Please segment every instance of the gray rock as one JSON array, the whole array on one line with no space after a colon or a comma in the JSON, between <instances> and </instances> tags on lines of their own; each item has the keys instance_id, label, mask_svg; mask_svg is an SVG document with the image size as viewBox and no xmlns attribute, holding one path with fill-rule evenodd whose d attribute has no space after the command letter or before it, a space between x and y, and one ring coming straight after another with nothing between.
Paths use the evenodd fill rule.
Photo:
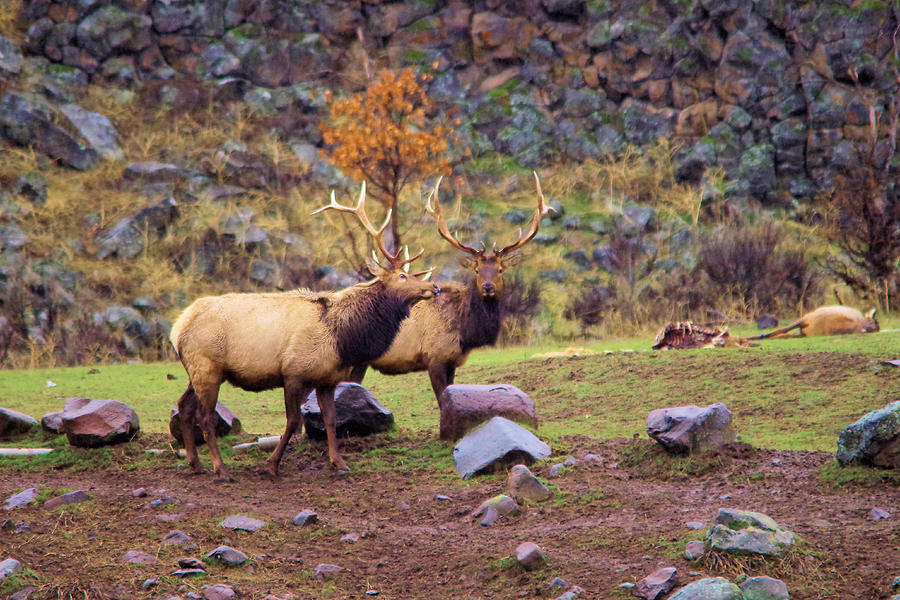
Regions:
<instances>
[{"instance_id":1,"label":"gray rock","mask_svg":"<svg viewBox=\"0 0 900 600\"><path fill-rule=\"evenodd\" d=\"M481 516L480 526L491 526L501 517L510 515L515 516L520 514L521 510L519 506L511 496L502 495L498 495L484 502L470 514L470 519L474 520Z\"/></svg>"},{"instance_id":2,"label":"gray rock","mask_svg":"<svg viewBox=\"0 0 900 600\"><path fill-rule=\"evenodd\" d=\"M164 544L185 544L191 541L191 537L181 531L177 530L172 531L168 532L161 542Z\"/></svg>"},{"instance_id":3,"label":"gray rock","mask_svg":"<svg viewBox=\"0 0 900 600\"><path fill-rule=\"evenodd\" d=\"M216 425L216 435L220 438L233 434L239 434L242 430L242 426L240 421L222 402L217 402L215 411ZM169 431L173 438L180 444L184 443L182 431L182 426L180 414L177 407L171 408L171 414L169 424ZM199 446L206 443L202 430L199 424L195 424L193 435L195 441Z\"/></svg>"},{"instance_id":4,"label":"gray rock","mask_svg":"<svg viewBox=\"0 0 900 600\"><path fill-rule=\"evenodd\" d=\"M111 257L126 258L133 258L139 255L144 249L145 235L148 231L162 236L174 221L178 214L176 202L173 197L167 197L154 204L144 207L131 215L122 219L111 228L98 236L96 256L102 259Z\"/></svg>"},{"instance_id":5,"label":"gray rock","mask_svg":"<svg viewBox=\"0 0 900 600\"><path fill-rule=\"evenodd\" d=\"M4 510L10 510L21 507L26 506L34 501L38 495L38 490L35 488L28 488L11 496L4 502Z\"/></svg>"},{"instance_id":6,"label":"gray rock","mask_svg":"<svg viewBox=\"0 0 900 600\"><path fill-rule=\"evenodd\" d=\"M157 556L141 551L132 550L125 553L123 557L123 562L138 564L156 564L160 562Z\"/></svg>"},{"instance_id":7,"label":"gray rock","mask_svg":"<svg viewBox=\"0 0 900 600\"><path fill-rule=\"evenodd\" d=\"M675 593L668 597L668 600L743 600L740 588L723 577L715 577L702 579L691 583L679 589Z\"/></svg>"},{"instance_id":8,"label":"gray rock","mask_svg":"<svg viewBox=\"0 0 900 600\"><path fill-rule=\"evenodd\" d=\"M720 509L713 524L707 534L707 541L713 550L740 555L780 556L794 546L795 538L793 533L780 527L775 521L762 513L729 509Z\"/></svg>"},{"instance_id":9,"label":"gray rock","mask_svg":"<svg viewBox=\"0 0 900 600\"><path fill-rule=\"evenodd\" d=\"M221 584L213 584L215 585L203 586L203 597L207 600L231 600L236 597L236 593L232 586Z\"/></svg>"},{"instance_id":10,"label":"gray rock","mask_svg":"<svg viewBox=\"0 0 900 600\"><path fill-rule=\"evenodd\" d=\"M538 545L532 542L525 542L517 546L516 551L516 556L518 564L528 571L539 569L546 564L546 559L543 551Z\"/></svg>"},{"instance_id":11,"label":"gray rock","mask_svg":"<svg viewBox=\"0 0 900 600\"><path fill-rule=\"evenodd\" d=\"M19 560L8 558L0 561L0 581L6 578L10 575L14 574L20 571L22 566Z\"/></svg>"},{"instance_id":12,"label":"gray rock","mask_svg":"<svg viewBox=\"0 0 900 600\"><path fill-rule=\"evenodd\" d=\"M472 431L456 444L453 451L455 470L465 479L482 472L517 463L531 464L536 460L550 456L551 452L550 447L525 428L499 415Z\"/></svg>"},{"instance_id":13,"label":"gray rock","mask_svg":"<svg viewBox=\"0 0 900 600\"><path fill-rule=\"evenodd\" d=\"M124 154L118 144L118 134L112 124L106 116L89 111L76 104L69 103L60 107L60 111L64 114L82 137L86 140L90 147L104 157L115 160L120 160L124 158Z\"/></svg>"},{"instance_id":14,"label":"gray rock","mask_svg":"<svg viewBox=\"0 0 900 600\"><path fill-rule=\"evenodd\" d=\"M180 568L187 569L193 569L206 570L206 565L200 559L193 557L183 557L178 559L177 563Z\"/></svg>"},{"instance_id":15,"label":"gray rock","mask_svg":"<svg viewBox=\"0 0 900 600\"><path fill-rule=\"evenodd\" d=\"M758 576L749 578L740 583L740 588L743 595L743 600L789 600L790 596L788 592L786 584L780 580L765 576Z\"/></svg>"},{"instance_id":16,"label":"gray rock","mask_svg":"<svg viewBox=\"0 0 900 600\"><path fill-rule=\"evenodd\" d=\"M246 515L234 515L224 519L220 525L225 528L253 532L257 531L263 527L266 524L261 520L245 516Z\"/></svg>"},{"instance_id":17,"label":"gray rock","mask_svg":"<svg viewBox=\"0 0 900 600\"><path fill-rule=\"evenodd\" d=\"M358 383L341 382L335 390L336 430L339 437L354 436L365 436L390 430L394 424L394 417L392 412L381 405L369 391ZM322 417L314 391L301 408L307 435L312 439L323 440L326 436Z\"/></svg>"},{"instance_id":18,"label":"gray rock","mask_svg":"<svg viewBox=\"0 0 900 600\"><path fill-rule=\"evenodd\" d=\"M552 497L552 492L541 481L537 479L525 465L515 465L511 468L507 481L507 489L510 495L520 503L527 500L542 501Z\"/></svg>"},{"instance_id":19,"label":"gray rock","mask_svg":"<svg viewBox=\"0 0 900 600\"><path fill-rule=\"evenodd\" d=\"M0 77L11 77L19 74L22 68L24 61L23 56L17 44L8 38L0 35Z\"/></svg>"},{"instance_id":20,"label":"gray rock","mask_svg":"<svg viewBox=\"0 0 900 600\"><path fill-rule=\"evenodd\" d=\"M666 594L674 588L679 582L677 574L677 569L673 567L666 567L655 570L656 571L640 580L632 592L632 595L647 600L655 600L661 596Z\"/></svg>"},{"instance_id":21,"label":"gray rock","mask_svg":"<svg viewBox=\"0 0 900 600\"><path fill-rule=\"evenodd\" d=\"M675 453L685 453L716 448L735 439L735 433L731 425L731 411L721 402L702 408L692 405L673 408L657 409L650 412L646 420L648 435L670 452Z\"/></svg>"},{"instance_id":22,"label":"gray rock","mask_svg":"<svg viewBox=\"0 0 900 600\"><path fill-rule=\"evenodd\" d=\"M321 563L315 567L315 575L318 580L326 580L333 579L346 569L333 564Z\"/></svg>"},{"instance_id":23,"label":"gray rock","mask_svg":"<svg viewBox=\"0 0 900 600\"><path fill-rule=\"evenodd\" d=\"M63 429L71 445L82 447L96 447L110 445L129 441L137 435L140 429L139 419L135 411L123 403L113 400L94 400L86 398L68 398L61 416Z\"/></svg>"},{"instance_id":24,"label":"gray rock","mask_svg":"<svg viewBox=\"0 0 900 600\"><path fill-rule=\"evenodd\" d=\"M95 150L87 148L70 134L55 124L55 115L52 109L19 93L6 92L0 100L0 133L7 139L21 145L32 147L70 167L84 171L93 168L101 157Z\"/></svg>"},{"instance_id":25,"label":"gray rock","mask_svg":"<svg viewBox=\"0 0 900 600\"><path fill-rule=\"evenodd\" d=\"M496 416L501 416L513 421L536 428L538 423L533 400L515 386L506 384L476 385L453 384L448 386L442 393L438 402L440 409L440 439L453 441L457 440L472 428Z\"/></svg>"},{"instance_id":26,"label":"gray rock","mask_svg":"<svg viewBox=\"0 0 900 600\"><path fill-rule=\"evenodd\" d=\"M46 178L40 172L29 172L22 175L17 178L13 188L13 193L27 199L34 206L41 207L46 203L48 191L48 186Z\"/></svg>"},{"instance_id":27,"label":"gray rock","mask_svg":"<svg viewBox=\"0 0 900 600\"><path fill-rule=\"evenodd\" d=\"M844 429L839 435L836 458L841 465L858 464L900 469L900 401L895 401L880 409L870 412L853 424Z\"/></svg>"},{"instance_id":28,"label":"gray rock","mask_svg":"<svg viewBox=\"0 0 900 600\"><path fill-rule=\"evenodd\" d=\"M23 413L9 409L0 407L0 440L7 440L31 432L38 426L38 422L33 418Z\"/></svg>"},{"instance_id":29,"label":"gray rock","mask_svg":"<svg viewBox=\"0 0 900 600\"><path fill-rule=\"evenodd\" d=\"M704 542L696 540L687 542L685 547L684 556L689 560L697 560L705 554L706 550L706 546Z\"/></svg>"},{"instance_id":30,"label":"gray rock","mask_svg":"<svg viewBox=\"0 0 900 600\"><path fill-rule=\"evenodd\" d=\"M59 495L47 500L43 505L44 509L51 510L60 506L84 502L90 500L91 498L86 492L79 490Z\"/></svg>"},{"instance_id":31,"label":"gray rock","mask_svg":"<svg viewBox=\"0 0 900 600\"><path fill-rule=\"evenodd\" d=\"M294 517L292 523L295 525L300 526L309 525L314 523L318 520L318 516L316 512L307 509L300 512Z\"/></svg>"},{"instance_id":32,"label":"gray rock","mask_svg":"<svg viewBox=\"0 0 900 600\"><path fill-rule=\"evenodd\" d=\"M873 520L889 519L892 516L891 513L883 509L877 507L870 510L869 517Z\"/></svg>"},{"instance_id":33,"label":"gray rock","mask_svg":"<svg viewBox=\"0 0 900 600\"><path fill-rule=\"evenodd\" d=\"M209 558L213 558L228 566L233 567L238 566L248 561L249 557L242 552L228 546L222 545L211 551L208 555Z\"/></svg>"},{"instance_id":34,"label":"gray rock","mask_svg":"<svg viewBox=\"0 0 900 600\"><path fill-rule=\"evenodd\" d=\"M194 568L177 569L170 574L173 576L182 578L191 577L203 577L207 576L207 572L204 569Z\"/></svg>"}]
</instances>

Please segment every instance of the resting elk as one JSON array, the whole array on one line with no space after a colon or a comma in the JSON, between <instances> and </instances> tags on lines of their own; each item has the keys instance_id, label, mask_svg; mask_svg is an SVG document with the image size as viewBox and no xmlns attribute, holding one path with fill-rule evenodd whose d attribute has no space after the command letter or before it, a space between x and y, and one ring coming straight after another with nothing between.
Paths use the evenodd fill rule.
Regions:
<instances>
[{"instance_id":1,"label":"resting elk","mask_svg":"<svg viewBox=\"0 0 900 600\"><path fill-rule=\"evenodd\" d=\"M500 299L503 293L503 271L517 263L521 255L515 253L537 234L542 217L553 209L546 205L538 176L534 173L538 202L529 231L513 243L488 253L483 241L480 250L464 244L451 234L440 210L437 194L441 181L439 177L427 200L426 211L437 223L439 234L455 248L469 255L463 261L471 276L468 283L440 282L441 295L432 302L418 304L412 308L410 317L402 324L394 342L388 351L368 365L382 373L392 375L427 370L435 396L439 401L444 388L453 383L456 369L463 365L472 349L495 344L501 328ZM367 367L362 366L354 369L351 381L362 383Z\"/></svg>"},{"instance_id":2,"label":"resting elk","mask_svg":"<svg viewBox=\"0 0 900 600\"><path fill-rule=\"evenodd\" d=\"M864 315L857 309L838 305L821 307L804 315L800 319L789 325L758 336L758 339L787 337L790 331L799 329L798 337L807 337L876 332L880 330L879 325L875 319L876 309L872 309Z\"/></svg>"},{"instance_id":3,"label":"resting elk","mask_svg":"<svg viewBox=\"0 0 900 600\"><path fill-rule=\"evenodd\" d=\"M283 387L287 422L285 432L263 469L266 474L277 477L279 464L290 439L302 423L301 405L314 388L325 422L329 461L338 469L347 470L347 465L338 452L335 428L334 386L348 378L353 368L371 362L388 349L413 304L436 296L441 290L435 285L407 272L409 263L421 255L405 259L387 249L382 236L391 216L376 230L365 214L365 183L356 208L336 204L333 191L330 204L312 214L331 209L355 214L388 262L387 268L372 260L367 264L376 278L335 292L318 293L307 290L276 293L237 293L200 298L184 310L172 327L170 339L191 381L178 403L186 453L194 473L202 472L194 437L194 423L200 423L218 478L231 479L217 448L214 413L219 389L223 380L251 392Z\"/></svg>"}]
</instances>

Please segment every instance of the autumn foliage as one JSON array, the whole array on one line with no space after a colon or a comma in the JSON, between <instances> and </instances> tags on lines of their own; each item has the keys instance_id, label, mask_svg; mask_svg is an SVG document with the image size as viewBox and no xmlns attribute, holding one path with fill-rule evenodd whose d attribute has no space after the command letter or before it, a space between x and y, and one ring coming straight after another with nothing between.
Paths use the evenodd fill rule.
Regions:
<instances>
[{"instance_id":1,"label":"autumn foliage","mask_svg":"<svg viewBox=\"0 0 900 600\"><path fill-rule=\"evenodd\" d=\"M453 129L433 121L429 116L435 109L420 84L425 78L418 78L411 69L396 74L390 71L382 71L376 80L363 92L342 100L331 100L330 122L322 127L323 137L330 150L330 160L348 176L366 181L373 196L387 209L392 209L391 232L395 246L401 245L397 209L401 191L407 183L429 176L451 173L446 154Z\"/></svg>"}]
</instances>

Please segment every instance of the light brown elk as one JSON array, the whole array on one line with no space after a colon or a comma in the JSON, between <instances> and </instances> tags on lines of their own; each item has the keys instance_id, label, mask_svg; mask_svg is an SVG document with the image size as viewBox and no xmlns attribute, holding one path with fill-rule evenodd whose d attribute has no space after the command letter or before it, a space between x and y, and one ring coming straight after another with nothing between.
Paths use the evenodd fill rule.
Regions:
<instances>
[{"instance_id":1,"label":"light brown elk","mask_svg":"<svg viewBox=\"0 0 900 600\"><path fill-rule=\"evenodd\" d=\"M789 325L755 337L752 339L762 339L787 337L792 330L799 329L798 337L822 336L861 333L877 332L881 329L875 318L876 309L872 309L864 315L857 309L844 306L835 305L831 306L820 307L804 315L800 319Z\"/></svg>"},{"instance_id":2,"label":"light brown elk","mask_svg":"<svg viewBox=\"0 0 900 600\"><path fill-rule=\"evenodd\" d=\"M483 242L479 250L462 243L450 232L440 209L437 194L441 181L439 177L427 200L426 211L436 221L439 234L455 248L469 255L462 261L470 275L469 283L439 282L442 294L432 302L418 304L412 308L410 316L402 325L389 351L368 365L380 372L392 375L420 371L428 371L434 394L439 402L443 390L454 381L456 369L464 364L472 349L495 344L500 331L502 323L500 301L504 290L503 280L505 270L517 263L521 255L514 253L537 235L541 219L552 209L546 205L538 176L534 173L538 202L528 233L520 234L517 241L498 249L495 245L489 254ZM361 382L367 369L363 366L355 369L351 381Z\"/></svg>"},{"instance_id":3,"label":"light brown elk","mask_svg":"<svg viewBox=\"0 0 900 600\"><path fill-rule=\"evenodd\" d=\"M338 451L335 428L334 386L348 378L353 367L371 362L390 347L402 321L409 315L411 305L439 294L439 287L407 273L409 263L420 255L405 259L387 249L382 236L389 221L375 230L365 214L365 183L356 208L336 204L333 192L330 204L314 212L331 209L355 214L389 263L386 268L374 261L368 264L376 279L335 292L316 293L306 290L278 293L242 293L200 298L184 310L172 327L170 338L191 382L178 403L187 458L195 474L202 471L193 435L195 422L202 428L218 478L231 479L217 448L214 412L220 385L225 381L251 392L283 387L287 422L285 432L263 469L273 477L277 475L279 464L289 441L302 423L301 405L314 388L325 424L329 459L341 471L348 467Z\"/></svg>"}]
</instances>

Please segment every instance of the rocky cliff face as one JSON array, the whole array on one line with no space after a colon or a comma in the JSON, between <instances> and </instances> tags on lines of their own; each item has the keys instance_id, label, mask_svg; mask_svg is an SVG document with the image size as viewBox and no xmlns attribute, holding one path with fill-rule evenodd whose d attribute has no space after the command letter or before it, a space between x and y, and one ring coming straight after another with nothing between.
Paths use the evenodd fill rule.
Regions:
<instances>
[{"instance_id":1,"label":"rocky cliff face","mask_svg":"<svg viewBox=\"0 0 900 600\"><path fill-rule=\"evenodd\" d=\"M411 66L434 75L428 92L436 99L457 105L463 118L461 130L476 155L491 150L514 156L524 166L607 157L631 144L641 146L663 135L680 144L679 178L699 182L708 166L724 167L729 182L728 198L772 204L806 199L828 184L835 170L852 169L867 148L872 126L884 126L887 106L898 91L898 9L891 1L808 1L672 0L649 3L626 0L355 1L141 0L58 2L35 0L25 3L24 17L29 24L24 52L69 68L65 78L135 88L157 83L160 103L188 103L197 90L182 83L196 79L210 95L233 95L263 110L285 115L284 137L321 145L316 125L321 106L311 99L310 89L352 90L363 84L363 50L379 66Z\"/></svg>"}]
</instances>

